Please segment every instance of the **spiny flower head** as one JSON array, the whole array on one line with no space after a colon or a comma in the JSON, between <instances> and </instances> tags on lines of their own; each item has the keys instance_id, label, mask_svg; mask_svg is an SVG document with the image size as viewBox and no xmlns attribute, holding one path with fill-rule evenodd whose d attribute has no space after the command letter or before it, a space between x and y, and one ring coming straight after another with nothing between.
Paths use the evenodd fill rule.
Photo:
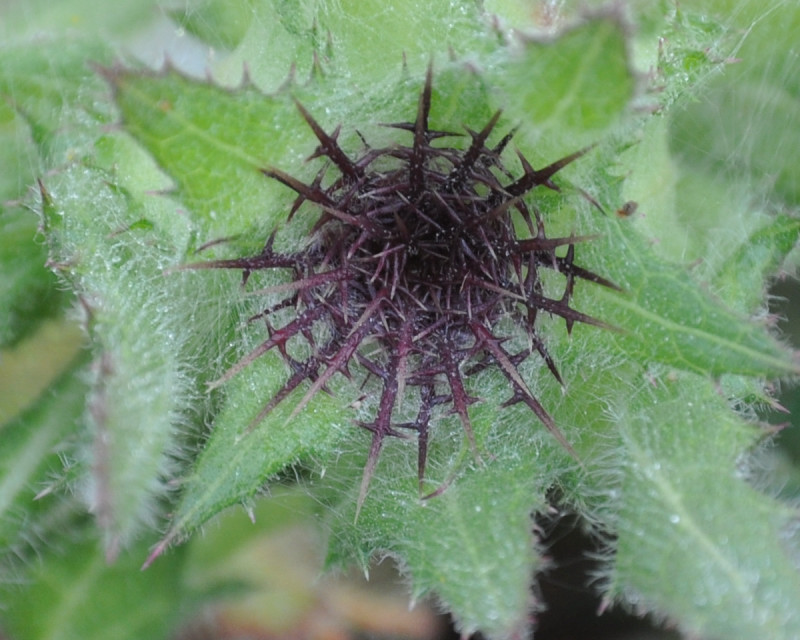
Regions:
<instances>
[{"instance_id":1,"label":"spiny flower head","mask_svg":"<svg viewBox=\"0 0 800 640\"><path fill-rule=\"evenodd\" d=\"M373 435L358 502L360 509L385 438L415 433L418 441L418 470L420 487L424 476L431 419L437 407L449 408L458 418L477 456L468 407L479 400L469 395L465 378L492 366L506 378L511 393L504 405L524 403L569 453L575 452L525 381L519 365L529 357L539 358L561 384L561 376L536 328L540 312L564 318L568 332L575 322L606 326L569 305L577 278L614 288L611 282L575 264L575 244L588 238L579 236L547 238L542 217L526 196L538 186L557 189L551 178L589 149L580 150L536 171L519 153L523 174L515 179L500 159L514 132L490 147L488 141L501 115L497 111L480 132L467 129L472 142L463 150L438 142L455 134L429 128L433 74L429 67L414 121L387 125L409 133L412 144L368 149L354 160L337 143L339 128L328 134L298 101L297 108L320 143L310 158L326 157L326 164L308 185L275 167L262 170L265 175L284 184L298 194L287 216L290 220L305 202L318 212L310 243L293 253L276 252L271 235L259 255L194 264L191 268L242 269L245 281L254 270L280 270L289 273L289 281L268 290L284 297L255 317L265 320L270 336L213 384L222 384L266 352L276 349L288 366L289 378L252 421L251 429L301 384L308 387L291 414L294 418L337 373L350 377L353 363L381 384L380 396L373 417L358 424ZM527 337L528 348L513 352L506 347L507 337L495 332L500 319L509 318ZM559 299L544 295L543 270L560 271L566 281ZM398 422L399 405L412 395L417 417L410 421ZM306 355L298 358L286 344L293 339L307 342ZM512 213L527 225L527 238L517 237ZM292 318L276 328L271 321L291 307ZM332 164L337 175L327 176Z\"/></svg>"}]
</instances>

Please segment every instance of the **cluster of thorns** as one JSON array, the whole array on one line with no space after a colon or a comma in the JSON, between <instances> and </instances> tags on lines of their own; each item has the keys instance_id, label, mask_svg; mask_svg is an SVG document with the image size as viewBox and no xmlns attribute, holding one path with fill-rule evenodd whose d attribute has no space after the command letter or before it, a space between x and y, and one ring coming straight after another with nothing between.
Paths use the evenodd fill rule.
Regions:
<instances>
[{"instance_id":1,"label":"cluster of thorns","mask_svg":"<svg viewBox=\"0 0 800 640\"><path fill-rule=\"evenodd\" d=\"M468 408L479 399L468 394L465 377L493 366L507 379L511 393L504 406L523 402L571 455L574 451L520 374L520 364L535 353L562 385L561 375L535 327L540 312L564 318L568 332L575 322L606 326L569 306L576 277L614 288L611 282L574 264L575 243L588 239L584 236L547 238L540 212L524 199L537 185L557 189L551 179L558 171L584 154L584 148L537 171L518 153L524 173L515 180L500 159L514 132L490 148L486 144L501 115L498 111L479 132L466 129L472 141L465 150L434 143L457 134L429 129L433 73L429 67L414 122L387 125L411 133L412 145L369 148L354 161L337 144L339 129L327 134L300 103L296 106L320 143L311 158L323 157L329 160L309 185L275 168L262 169L265 175L286 185L297 194L288 219L306 202L319 212L308 245L293 253L275 252L272 235L258 256L198 263L189 268L243 269L244 281L256 270L283 270L291 279L269 290L285 297L256 316L266 321L269 337L224 374L214 385L222 384L266 352L276 349L288 366L290 376L253 421L251 429L298 387L308 387L291 414L294 418L337 373L350 377L353 362L382 384L374 417L358 424L373 434L357 506L362 504L385 438L415 433L418 441L418 476L422 492L432 415L441 407L457 415L473 450L478 454ZM507 338L494 332L499 320L509 318L527 335L527 348L513 352L506 348ZM562 273L566 283L560 299L543 294L542 269ZM413 392L416 417L403 423L397 420L401 400ZM305 341L307 356L293 357L286 345L292 339ZM276 329L270 321L283 309L292 309L291 319ZM517 237L513 216L527 225L527 238ZM326 171L332 162L339 175L326 181Z\"/></svg>"}]
</instances>

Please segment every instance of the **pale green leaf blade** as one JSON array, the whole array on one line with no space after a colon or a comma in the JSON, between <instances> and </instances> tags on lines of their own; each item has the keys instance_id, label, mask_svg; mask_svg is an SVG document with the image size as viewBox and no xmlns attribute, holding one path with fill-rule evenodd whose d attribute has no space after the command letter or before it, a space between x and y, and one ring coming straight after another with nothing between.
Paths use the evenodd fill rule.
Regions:
<instances>
[{"instance_id":1,"label":"pale green leaf blade","mask_svg":"<svg viewBox=\"0 0 800 640\"><path fill-rule=\"evenodd\" d=\"M709 292L695 283L688 270L665 262L652 252L625 219L621 221L606 219L601 237L583 246L583 256L598 262L598 254L607 256L595 271L603 274L622 288L621 292L596 287L593 291L602 301L600 309L593 314L620 330L609 335L609 339L632 358L647 362L656 361L679 368L714 376L729 373L757 376L779 376L797 372L797 366L788 350L770 335L766 327L728 309Z\"/></svg>"},{"instance_id":2,"label":"pale green leaf blade","mask_svg":"<svg viewBox=\"0 0 800 640\"><path fill-rule=\"evenodd\" d=\"M358 558L364 565L373 554L388 553L397 557L410 582L414 599L432 595L454 618L457 628L467 635L478 631L490 638L509 638L526 631L532 612L541 605L530 592L531 580L544 564L533 536L531 514L545 505L544 493L552 479L546 468L538 465L530 441L518 440L518 448L496 446L491 450L492 460L484 465L469 460L472 454L462 448L461 455L443 456L452 466L442 465L441 452L432 462L424 492L442 489L441 495L421 500L414 467L415 450L406 443L387 443L363 508L355 520L355 501L362 467L356 462L348 474L327 482L339 484L344 501L330 505L333 529L329 551L329 563L340 564ZM504 437L513 438L518 434L505 432ZM344 470L329 471L335 476Z\"/></svg>"},{"instance_id":3,"label":"pale green leaf blade","mask_svg":"<svg viewBox=\"0 0 800 640\"><path fill-rule=\"evenodd\" d=\"M437 52L442 58L450 50L457 56L470 56L496 43L477 4L466 0L436 3L413 0L406 2L386 3L379 0L346 0L336 4L323 4L318 17L321 26L330 32L332 40L331 58L335 69L352 74L363 85L382 81L388 72L395 73L400 70L405 60L414 73L420 73Z\"/></svg>"},{"instance_id":4,"label":"pale green leaf blade","mask_svg":"<svg viewBox=\"0 0 800 640\"><path fill-rule=\"evenodd\" d=\"M763 303L765 283L778 272L790 251L796 246L800 235L800 220L786 215L776 215L768 224L752 233L742 245L723 265L715 276L714 283L720 297L728 302L734 308L753 313Z\"/></svg>"},{"instance_id":5,"label":"pale green leaf blade","mask_svg":"<svg viewBox=\"0 0 800 640\"><path fill-rule=\"evenodd\" d=\"M793 564L783 538L793 513L747 485L736 468L742 450L753 437L753 429L740 422L709 383L679 384L665 377L643 385L633 403L626 407L620 404L617 418L623 445L628 454L621 487L622 500L610 594L637 608L656 609L674 618L683 628L703 637L742 639L765 637L788 640L800 635L800 574ZM670 418L668 425L663 423L663 415Z\"/></svg>"},{"instance_id":6,"label":"pale green leaf blade","mask_svg":"<svg viewBox=\"0 0 800 640\"><path fill-rule=\"evenodd\" d=\"M295 407L306 391L303 386L295 390L260 421L254 422L264 407L282 387L288 377L286 368L275 354L268 354L255 361L226 386L225 405L216 417L210 435L191 472L186 478L178 505L175 510L165 543L186 537L223 509L237 503L247 503L264 488L266 482L291 465L314 456L324 461L335 453L337 440L356 427L351 421L353 417L334 386L333 396L320 392L299 415L293 415Z\"/></svg>"},{"instance_id":7,"label":"pale green leaf blade","mask_svg":"<svg viewBox=\"0 0 800 640\"><path fill-rule=\"evenodd\" d=\"M64 108L71 103L77 103L91 72L85 65L86 60L108 58L108 49L100 44L46 41L0 49L0 164L3 168L0 178L0 304L0 344L12 344L36 328L40 320L57 311L64 299L57 293L53 276L45 266L47 252L37 233L36 217L19 206L35 188L35 176L46 168L64 161L65 157L74 151L74 145L86 136L88 114L80 110Z\"/></svg>"},{"instance_id":8,"label":"pale green leaf blade","mask_svg":"<svg viewBox=\"0 0 800 640\"><path fill-rule=\"evenodd\" d=\"M184 29L214 48L234 49L243 39L250 25L253 16L254 4L248 0L198 0L180 8L171 10L169 15Z\"/></svg>"},{"instance_id":9,"label":"pale green leaf blade","mask_svg":"<svg viewBox=\"0 0 800 640\"><path fill-rule=\"evenodd\" d=\"M178 426L190 413L196 399L185 373L184 350L198 331L202 331L206 311L216 312L218 307L209 304L198 307L196 293L187 289L179 273L168 278L163 272L184 249L171 244L170 239L183 236L174 228L186 223L181 217L163 215L164 200L152 198L145 202L115 184L113 175L78 164L48 179L43 210L52 259L84 303L93 342L94 361L88 407L93 445L85 452L87 476L80 489L106 535L109 556L113 556L155 519L178 448ZM187 322L187 315L201 319L199 327ZM150 225L139 224L143 219L152 221ZM203 352L195 350L192 357L199 357Z\"/></svg>"},{"instance_id":10,"label":"pale green leaf blade","mask_svg":"<svg viewBox=\"0 0 800 640\"><path fill-rule=\"evenodd\" d=\"M114 69L104 72L114 89L124 128L151 153L160 166L175 182L176 192L198 226L202 242L256 228L272 228L285 217L285 206L275 206L276 194L286 194L285 187L265 177L259 170L279 164L283 171L292 171L283 158L293 158L292 166L313 148L313 134L301 122L298 112L287 96L267 96L250 86L234 92L186 78L171 70L159 75Z\"/></svg>"},{"instance_id":11,"label":"pale green leaf blade","mask_svg":"<svg viewBox=\"0 0 800 640\"><path fill-rule=\"evenodd\" d=\"M36 146L39 158L33 166L34 170L59 165L72 159L77 149L97 134L94 128L110 122L110 108L100 100L104 93L102 82L93 73L88 64L108 62L113 56L111 48L93 39L83 42L64 39L54 39L0 50L0 94L28 124L32 140Z\"/></svg>"},{"instance_id":12,"label":"pale green leaf blade","mask_svg":"<svg viewBox=\"0 0 800 640\"><path fill-rule=\"evenodd\" d=\"M535 159L559 157L592 143L598 142L604 134L616 125L635 94L637 81L630 67L627 28L620 15L610 11L609 14L573 27L552 40L524 40L521 54L508 53L508 60L486 69L487 78L500 90L496 102L508 115L524 124L521 134L536 152L530 156Z\"/></svg>"}]
</instances>

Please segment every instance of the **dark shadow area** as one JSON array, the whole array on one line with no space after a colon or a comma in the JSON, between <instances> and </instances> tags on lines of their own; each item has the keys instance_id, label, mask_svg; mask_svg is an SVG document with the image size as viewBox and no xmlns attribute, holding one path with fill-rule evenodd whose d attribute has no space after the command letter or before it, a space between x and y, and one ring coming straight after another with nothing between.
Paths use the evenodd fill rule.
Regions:
<instances>
[{"instance_id":1,"label":"dark shadow area","mask_svg":"<svg viewBox=\"0 0 800 640\"><path fill-rule=\"evenodd\" d=\"M771 289L772 300L769 310L779 318L778 327L781 338L795 349L800 343L800 281L793 278L785 278L775 283ZM770 422L778 424L789 423L776 437L776 443L791 462L793 467L800 468L800 385L785 384L780 390L777 398L781 405L787 410L789 414L774 412L769 418Z\"/></svg>"},{"instance_id":2,"label":"dark shadow area","mask_svg":"<svg viewBox=\"0 0 800 640\"><path fill-rule=\"evenodd\" d=\"M601 603L597 588L592 586L592 579L600 571L600 562L594 558L600 550L596 541L584 533L580 528L577 516L564 516L556 522L543 523L547 534L543 541L546 553L553 566L539 577L538 590L548 609L539 614L534 640L677 640L680 636L673 632L664 630L648 619L634 616L617 607L607 610L600 615Z\"/></svg>"},{"instance_id":3,"label":"dark shadow area","mask_svg":"<svg viewBox=\"0 0 800 640\"><path fill-rule=\"evenodd\" d=\"M601 601L597 589L591 586L592 579L599 571L600 563L595 557L599 550L597 542L581 530L577 516L567 514L556 521L548 520L537 523L545 533L543 544L551 568L537 576L536 592L547 608L538 614L533 640L680 640L680 633L662 628L651 619L634 616L617 607L607 610L600 615ZM447 640L459 639L458 634L451 630Z\"/></svg>"}]
</instances>

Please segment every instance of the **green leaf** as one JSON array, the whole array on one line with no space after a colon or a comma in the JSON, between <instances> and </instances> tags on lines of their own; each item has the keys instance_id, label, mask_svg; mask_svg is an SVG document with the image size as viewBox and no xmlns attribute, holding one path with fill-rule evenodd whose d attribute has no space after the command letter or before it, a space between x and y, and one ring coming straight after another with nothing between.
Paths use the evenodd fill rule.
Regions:
<instances>
[{"instance_id":1,"label":"green leaf","mask_svg":"<svg viewBox=\"0 0 800 640\"><path fill-rule=\"evenodd\" d=\"M712 386L682 375L676 382L667 377L641 385L629 406L620 406L616 417L627 456L621 488L623 500L619 516L615 560L609 593L639 610L659 610L674 618L682 628L702 637L749 639L754 637L795 638L800 632L800 618L796 604L800 599L800 577L780 539L794 513L753 490L740 476L736 468L743 447L753 438L753 429L738 421Z\"/></svg>"},{"instance_id":2,"label":"green leaf","mask_svg":"<svg viewBox=\"0 0 800 640\"><path fill-rule=\"evenodd\" d=\"M729 258L716 275L714 283L719 295L736 309L741 309L746 312L753 312L764 302L764 284L773 274L777 273L789 253L797 244L800 237L800 220L786 215L777 215L767 225L751 234L739 249Z\"/></svg>"},{"instance_id":3,"label":"green leaf","mask_svg":"<svg viewBox=\"0 0 800 640\"><path fill-rule=\"evenodd\" d=\"M634 94L636 82L631 70L627 52L628 34L620 16L610 11L608 16L587 21L549 41L531 39L523 42L523 51L517 55L509 54L509 59L487 69L487 78L500 89L494 100L513 118L525 123L522 133L536 150L535 158L545 156L550 163L553 157L560 157L598 140L619 121Z\"/></svg>"},{"instance_id":4,"label":"green leaf","mask_svg":"<svg viewBox=\"0 0 800 640\"><path fill-rule=\"evenodd\" d=\"M253 3L248 0L197 0L186 5L180 9L176 9L169 12L172 18L183 28L213 47L219 47L227 49L233 49L242 41L250 24L253 12Z\"/></svg>"},{"instance_id":5,"label":"green leaf","mask_svg":"<svg viewBox=\"0 0 800 640\"><path fill-rule=\"evenodd\" d=\"M386 74L399 71L404 59L415 73L420 73L437 51L442 57L449 49L457 56L471 56L494 42L485 26L477 4L468 0L456 0L452 2L432 3L416 0L404 2L387 3L380 0L345 0L336 4L323 3L318 17L321 26L330 32L333 41L331 57L335 68L352 75L365 85L383 80Z\"/></svg>"},{"instance_id":6,"label":"green leaf","mask_svg":"<svg viewBox=\"0 0 800 640\"><path fill-rule=\"evenodd\" d=\"M58 43L46 42L0 49L0 166L4 167L0 181L0 281L0 345L12 344L34 329L42 319L58 310L63 300L56 290L54 276L45 266L47 255L45 247L38 241L36 218L15 203L23 202L34 187L34 176L45 168L61 162L75 150L74 145L86 137L85 113L66 107L80 102L78 96L90 72L84 63L87 59L108 57L108 50L101 45L59 41Z\"/></svg>"},{"instance_id":7,"label":"green leaf","mask_svg":"<svg viewBox=\"0 0 800 640\"><path fill-rule=\"evenodd\" d=\"M349 423L346 408L334 393L333 398L320 393L309 406L297 416L292 415L294 408L306 389L297 389L262 420L254 422L264 406L284 384L287 374L279 359L270 354L253 362L226 387L226 404L216 418L212 432L191 473L187 479L168 534L164 544L187 536L224 508L237 503L247 503L262 490L266 482L294 463L310 456L329 457L333 455L337 440L356 426Z\"/></svg>"},{"instance_id":8,"label":"green leaf","mask_svg":"<svg viewBox=\"0 0 800 640\"><path fill-rule=\"evenodd\" d=\"M696 2L698 10L720 16L746 34L733 54L736 60L690 104L676 113L673 137L675 147L692 168L712 168L736 181L744 180L755 194L792 205L800 201L798 134L800 127L800 84L797 80L796 63L793 53L796 31L800 26L800 10L795 3L783 2L767 6L753 0L704 0Z\"/></svg>"},{"instance_id":9,"label":"green leaf","mask_svg":"<svg viewBox=\"0 0 800 640\"><path fill-rule=\"evenodd\" d=\"M186 360L181 353L202 327L186 322L187 315L202 318L211 311L219 322L215 305L198 306L195 292L187 289L179 273L168 278L163 274L177 250L168 240L186 236L173 229L186 223L180 217L163 215L168 201L161 199L138 200L139 195L114 186L113 176L78 164L48 180L44 215L54 258L88 309L95 361L88 405L92 428L91 475L84 483L85 496L107 536L108 554L113 556L153 519L172 467L171 456L177 452L177 427L195 400L183 370ZM159 223L156 228L142 228L136 223L144 217ZM204 352L194 350L195 358Z\"/></svg>"},{"instance_id":10,"label":"green leaf","mask_svg":"<svg viewBox=\"0 0 800 640\"><path fill-rule=\"evenodd\" d=\"M166 638L172 629L181 603L180 577L183 553L173 554L148 571L138 571L145 549L142 544L120 557L114 565L108 565L98 544L92 541L69 544L62 553L52 551L44 555L30 572L29 583L22 587L4 587L3 625L16 640L67 640L75 638L102 640L111 637L123 640L137 640L143 638Z\"/></svg>"},{"instance_id":11,"label":"green leaf","mask_svg":"<svg viewBox=\"0 0 800 640\"><path fill-rule=\"evenodd\" d=\"M615 260L605 259L598 271L605 274L624 290L619 292L596 288L596 295L604 300L601 309L593 313L621 330L610 337L628 357L645 363L655 361L679 368L714 376L729 373L757 376L779 376L798 372L790 353L769 334L765 326L752 322L729 310L695 283L686 269L670 265L657 257L628 225L626 220L619 221L606 219L601 237L585 245L583 256L591 260L599 260L601 255L618 256Z\"/></svg>"},{"instance_id":12,"label":"green leaf","mask_svg":"<svg viewBox=\"0 0 800 640\"><path fill-rule=\"evenodd\" d=\"M375 553L388 553L397 557L402 568L409 578L414 599L433 594L454 617L459 631L468 635L478 631L491 638L513 637L527 628L532 610L540 605L529 592L532 575L544 565L533 540L531 514L545 505L544 492L553 478L539 469L537 474L530 468L536 464L536 456L526 456L531 447L522 445L515 460L507 448L493 450L499 457L478 470L466 468L440 496L420 501L413 464L406 452L397 452L398 447L387 447L379 466L383 467L373 480L371 491L357 520L353 521L353 491L348 501L330 506L334 515L329 562L339 564L356 556L363 564ZM355 466L351 477L339 480L357 488L361 466Z\"/></svg>"},{"instance_id":13,"label":"green leaf","mask_svg":"<svg viewBox=\"0 0 800 640\"><path fill-rule=\"evenodd\" d=\"M247 87L235 92L190 80L173 71L158 75L134 73L119 69L104 72L113 87L125 129L147 148L176 184L176 194L187 207L204 241L243 231L253 226L271 228L284 218L283 210L268 206L284 188L261 174L260 169L279 164L281 159L301 154L311 146L312 133L300 125L299 115L287 96L266 97L253 87ZM284 170L292 169L281 163Z\"/></svg>"},{"instance_id":14,"label":"green leaf","mask_svg":"<svg viewBox=\"0 0 800 640\"><path fill-rule=\"evenodd\" d=\"M197 380L186 376L185 369L196 357L203 361L207 349L219 349L217 338L226 339L224 317L213 302L221 298L214 280L208 279L207 297L187 287L181 274L166 275L164 270L186 251L193 230L189 220L176 213L175 202L151 193L168 185L146 154L123 135L108 135L96 128L90 141L80 140L77 149L84 160L49 178L43 196L43 224L48 233L52 260L80 297L87 312L96 358L89 402L92 447L86 452L88 477L83 479L82 490L105 535L108 556L113 557L156 517L179 451L178 430L202 410L192 389ZM77 112L86 106L79 99L72 107ZM207 322L216 329L213 336L207 336ZM94 76L89 82L103 87L101 80Z\"/></svg>"},{"instance_id":15,"label":"green leaf","mask_svg":"<svg viewBox=\"0 0 800 640\"><path fill-rule=\"evenodd\" d=\"M96 99L102 97L102 85L89 68L88 62L102 63L110 60L112 56L111 48L96 41L78 42L65 39L0 49L0 95L11 104L19 115L28 123L30 134L39 154L39 166L56 166L73 158L76 151L96 134L95 127L109 122L110 114L107 105Z\"/></svg>"}]
</instances>

